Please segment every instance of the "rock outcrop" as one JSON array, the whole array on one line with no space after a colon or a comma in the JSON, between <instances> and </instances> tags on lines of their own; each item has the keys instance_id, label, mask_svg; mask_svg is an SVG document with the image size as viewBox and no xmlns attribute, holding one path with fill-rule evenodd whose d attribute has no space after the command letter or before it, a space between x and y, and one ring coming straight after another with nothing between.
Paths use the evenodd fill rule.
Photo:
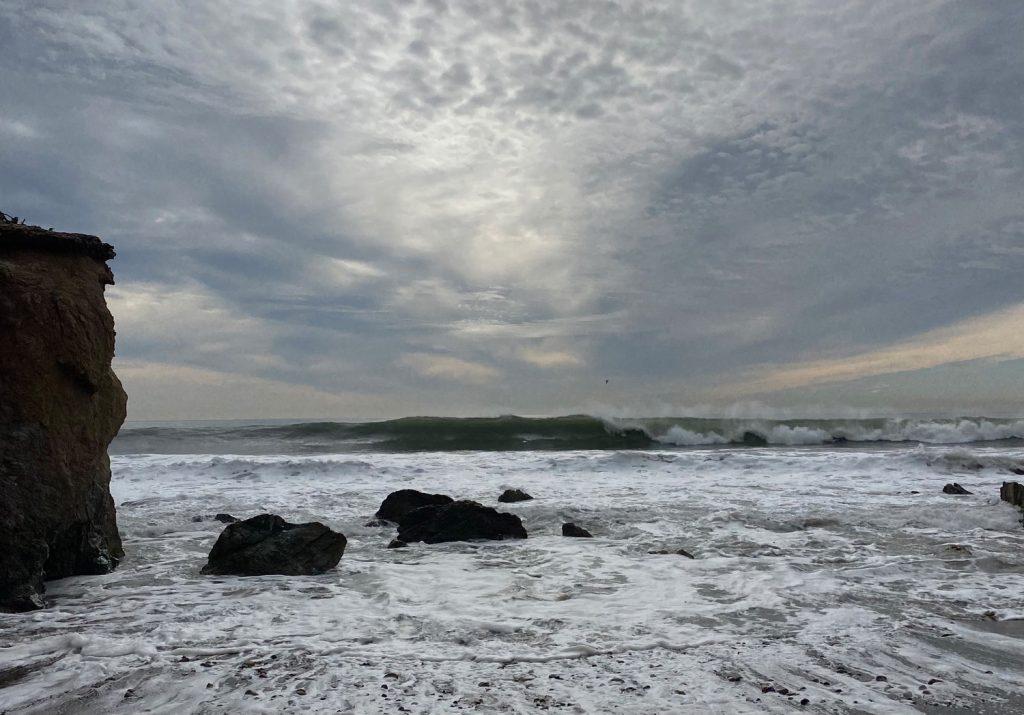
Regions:
<instances>
[{"instance_id":1,"label":"rock outcrop","mask_svg":"<svg viewBox=\"0 0 1024 715\"><path fill-rule=\"evenodd\" d=\"M430 494L412 489L403 489L391 493L384 500L374 516L380 519L397 523L408 513L416 509L426 506L451 504L454 500L449 496L441 494Z\"/></svg>"},{"instance_id":2,"label":"rock outcrop","mask_svg":"<svg viewBox=\"0 0 1024 715\"><path fill-rule=\"evenodd\" d=\"M123 557L109 485L110 472L107 448L125 418L126 394L111 368L115 337L113 320L104 300L105 286L114 283L107 261L115 256L113 248L93 236L60 233L0 220L0 610L29 610L43 606L43 581L70 576L110 572Z\"/></svg>"},{"instance_id":3,"label":"rock outcrop","mask_svg":"<svg viewBox=\"0 0 1024 715\"><path fill-rule=\"evenodd\" d=\"M512 503L531 500L535 499L531 495L519 489L506 489L498 498L498 502L503 503Z\"/></svg>"},{"instance_id":4,"label":"rock outcrop","mask_svg":"<svg viewBox=\"0 0 1024 715\"><path fill-rule=\"evenodd\" d=\"M1008 502L1013 505L1024 509L1024 485L1017 482L1003 482L1000 491L1000 496L1001 500Z\"/></svg>"},{"instance_id":5,"label":"rock outcrop","mask_svg":"<svg viewBox=\"0 0 1024 715\"><path fill-rule=\"evenodd\" d=\"M469 500L459 500L449 504L426 506L409 512L399 520L398 540L406 543L425 542L430 544L454 541L487 540L499 540L515 538L527 538L527 533L519 517L513 514L499 512L494 509Z\"/></svg>"},{"instance_id":6,"label":"rock outcrop","mask_svg":"<svg viewBox=\"0 0 1024 715\"><path fill-rule=\"evenodd\" d=\"M222 532L210 552L207 563L201 573L213 575L315 575L334 568L340 560L347 544L347 537L318 522L293 524L274 514L263 514L229 524Z\"/></svg>"}]
</instances>

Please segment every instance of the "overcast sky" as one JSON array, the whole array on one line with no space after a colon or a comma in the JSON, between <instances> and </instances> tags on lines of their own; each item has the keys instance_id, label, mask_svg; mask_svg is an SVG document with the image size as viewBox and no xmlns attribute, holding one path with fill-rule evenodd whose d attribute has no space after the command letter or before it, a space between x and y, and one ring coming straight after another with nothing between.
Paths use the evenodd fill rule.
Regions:
<instances>
[{"instance_id":1,"label":"overcast sky","mask_svg":"<svg viewBox=\"0 0 1024 715\"><path fill-rule=\"evenodd\" d=\"M640 413L720 410L753 402L780 408L1024 413L1024 1L676 0L669 2L458 1L322 2L287 0L0 0L0 209L45 226L97 234L117 246L116 284L107 295L118 326L118 371L130 392L130 418L345 417L432 414L562 413L579 410Z\"/></svg>"}]
</instances>

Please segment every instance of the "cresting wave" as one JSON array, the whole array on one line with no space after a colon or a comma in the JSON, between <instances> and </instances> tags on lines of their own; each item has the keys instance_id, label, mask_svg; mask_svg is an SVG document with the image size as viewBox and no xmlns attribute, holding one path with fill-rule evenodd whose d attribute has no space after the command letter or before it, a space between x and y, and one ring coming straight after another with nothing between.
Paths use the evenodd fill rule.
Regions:
<instances>
[{"instance_id":1,"label":"cresting wave","mask_svg":"<svg viewBox=\"0 0 1024 715\"><path fill-rule=\"evenodd\" d=\"M228 454L310 454L359 451L367 452L652 449L668 447L727 445L757 447L776 445L841 445L845 443L907 443L948 444L1024 440L1024 419L970 418L897 418L806 420L795 419L673 418L620 419L575 415L549 418L508 416L481 418L417 417L371 422L313 422L243 425L218 423L141 426L126 425L110 449L117 454L145 453L166 454L197 453Z\"/></svg>"}]
</instances>

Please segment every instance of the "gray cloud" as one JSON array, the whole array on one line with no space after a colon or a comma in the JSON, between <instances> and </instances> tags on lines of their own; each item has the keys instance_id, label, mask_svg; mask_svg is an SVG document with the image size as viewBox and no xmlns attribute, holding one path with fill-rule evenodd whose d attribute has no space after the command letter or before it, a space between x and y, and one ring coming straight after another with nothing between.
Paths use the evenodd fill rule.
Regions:
<instances>
[{"instance_id":1,"label":"gray cloud","mask_svg":"<svg viewBox=\"0 0 1024 715\"><path fill-rule=\"evenodd\" d=\"M176 379L220 374L297 386L293 414L336 393L364 411L559 411L601 404L697 398L755 367L855 355L1024 302L1019 276L1024 263L1024 54L1018 38L1024 10L1017 2L961 3L942 0L886 6L864 1L599 3L427 2L84 2L0 2L0 191L5 209L47 225L98 233L117 244L119 347L141 389L167 364L184 366ZM901 405L932 404L947 372L932 367L897 394Z\"/></svg>"}]
</instances>

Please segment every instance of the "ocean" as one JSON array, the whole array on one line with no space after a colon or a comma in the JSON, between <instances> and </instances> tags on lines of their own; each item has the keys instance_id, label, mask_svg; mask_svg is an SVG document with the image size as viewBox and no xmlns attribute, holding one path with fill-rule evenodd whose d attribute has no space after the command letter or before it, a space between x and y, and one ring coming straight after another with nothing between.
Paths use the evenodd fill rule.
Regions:
<instances>
[{"instance_id":1,"label":"ocean","mask_svg":"<svg viewBox=\"0 0 1024 715\"><path fill-rule=\"evenodd\" d=\"M578 713L947 713L1024 712L1024 532L1019 511L999 499L999 486L1024 474L1024 420L967 418L784 420L668 418L620 420L574 416L557 418L424 418L358 423L128 423L111 446L112 483L127 559L110 575L65 579L47 584L48 609L0 619L0 712L19 713L337 713L557 712ZM209 577L199 573L222 526L210 517L220 511L243 517L271 511L293 522L320 521L348 536L348 546L337 570L315 577ZM530 536L527 540L386 547L395 530L367 524L384 496L405 487L477 500L521 516ZM526 490L533 501L497 505L497 495L510 486ZM592 531L594 539L563 538L563 522L574 522ZM950 481L973 493L956 497L941 490Z\"/></svg>"}]
</instances>

